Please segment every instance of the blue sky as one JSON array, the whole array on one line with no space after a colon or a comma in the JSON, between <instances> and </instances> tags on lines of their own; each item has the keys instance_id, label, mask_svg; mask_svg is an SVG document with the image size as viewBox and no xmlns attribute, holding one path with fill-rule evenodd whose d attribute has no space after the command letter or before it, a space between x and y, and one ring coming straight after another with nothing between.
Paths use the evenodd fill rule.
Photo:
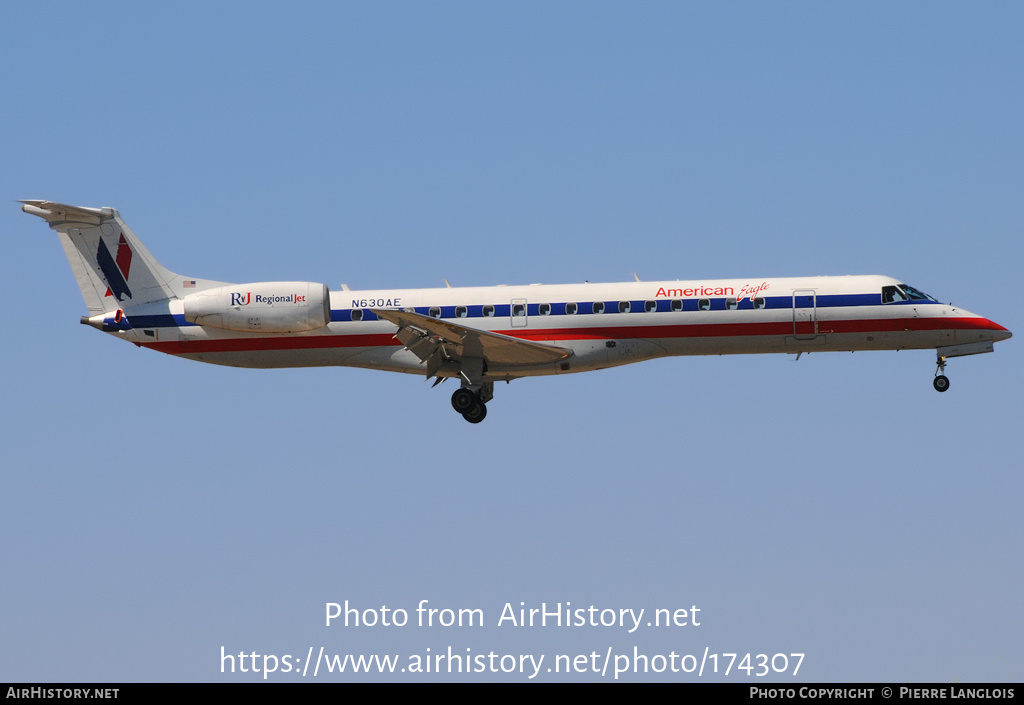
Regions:
<instances>
[{"instance_id":1,"label":"blue sky","mask_svg":"<svg viewBox=\"0 0 1024 705\"><path fill-rule=\"evenodd\" d=\"M886 273L1021 332L1015 295L1022 253L1024 11L1015 3L818 4L544 3L233 4L33 3L3 8L9 34L0 50L0 184L10 203L0 216L9 252L0 265L12 295L2 374L3 562L0 679L22 681L259 681L260 674L221 674L219 654L394 653L403 657L441 651L538 655L577 654L806 653L797 681L1019 681L1021 677L1020 355L1014 338L991 355L953 360L948 394L932 391L933 354L918 352L670 359L564 378L524 380L498 388L485 423L473 428L450 411L448 384L436 390L415 377L345 369L258 371L207 366L135 349L77 324L85 308L55 235L13 203L21 197L116 208L164 265L183 274L226 281L304 280L369 288L564 282ZM702 626L658 629L497 627L503 605L701 609ZM325 602L414 610L423 598L437 608L480 608L487 624L472 628L324 627ZM441 679L527 680L524 674L441 675ZM609 680L592 674L541 673L536 680ZM734 672L729 682L792 682L791 674L757 678ZM694 676L647 673L621 679L686 680Z\"/></svg>"}]
</instances>

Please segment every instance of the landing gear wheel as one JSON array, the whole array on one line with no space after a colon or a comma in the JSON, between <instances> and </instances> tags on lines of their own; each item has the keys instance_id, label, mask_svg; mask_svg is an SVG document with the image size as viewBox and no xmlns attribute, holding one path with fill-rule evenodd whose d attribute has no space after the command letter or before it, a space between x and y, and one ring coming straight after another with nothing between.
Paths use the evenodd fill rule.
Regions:
<instances>
[{"instance_id":1,"label":"landing gear wheel","mask_svg":"<svg viewBox=\"0 0 1024 705\"><path fill-rule=\"evenodd\" d=\"M479 397L470 390L465 388L456 389L451 398L452 406L457 413L462 414L468 413L476 404L481 404Z\"/></svg>"},{"instance_id":2,"label":"landing gear wheel","mask_svg":"<svg viewBox=\"0 0 1024 705\"><path fill-rule=\"evenodd\" d=\"M485 404L482 402L478 401L476 405L469 410L463 413L463 417L470 423L477 424L484 420L487 412Z\"/></svg>"},{"instance_id":3,"label":"landing gear wheel","mask_svg":"<svg viewBox=\"0 0 1024 705\"><path fill-rule=\"evenodd\" d=\"M936 391L940 392L944 392L948 390L950 383L947 377L943 375L939 375L934 378L933 385Z\"/></svg>"}]
</instances>

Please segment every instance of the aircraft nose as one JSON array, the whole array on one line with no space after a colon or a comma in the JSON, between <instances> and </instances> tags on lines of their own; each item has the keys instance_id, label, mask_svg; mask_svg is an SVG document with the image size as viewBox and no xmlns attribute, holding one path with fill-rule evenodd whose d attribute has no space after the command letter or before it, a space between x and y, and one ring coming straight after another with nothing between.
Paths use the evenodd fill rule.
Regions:
<instances>
[{"instance_id":1,"label":"aircraft nose","mask_svg":"<svg viewBox=\"0 0 1024 705\"><path fill-rule=\"evenodd\" d=\"M990 320L986 319L987 327L990 329L993 341L998 342L1012 337L1012 333L1004 327Z\"/></svg>"}]
</instances>

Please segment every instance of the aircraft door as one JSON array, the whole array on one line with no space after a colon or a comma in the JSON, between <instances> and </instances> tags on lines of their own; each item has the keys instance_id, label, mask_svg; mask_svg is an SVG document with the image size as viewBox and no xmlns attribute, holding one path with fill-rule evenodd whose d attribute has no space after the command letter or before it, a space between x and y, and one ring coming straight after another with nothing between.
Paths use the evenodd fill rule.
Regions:
<instances>
[{"instance_id":1,"label":"aircraft door","mask_svg":"<svg viewBox=\"0 0 1024 705\"><path fill-rule=\"evenodd\" d=\"M510 322L512 327L526 327L528 319L527 312L528 314L527 299L511 299L510 312Z\"/></svg>"},{"instance_id":2,"label":"aircraft door","mask_svg":"<svg viewBox=\"0 0 1024 705\"><path fill-rule=\"evenodd\" d=\"M816 312L816 291L812 289L793 290L793 313L794 337L798 340L814 340L818 335L818 324Z\"/></svg>"}]
</instances>

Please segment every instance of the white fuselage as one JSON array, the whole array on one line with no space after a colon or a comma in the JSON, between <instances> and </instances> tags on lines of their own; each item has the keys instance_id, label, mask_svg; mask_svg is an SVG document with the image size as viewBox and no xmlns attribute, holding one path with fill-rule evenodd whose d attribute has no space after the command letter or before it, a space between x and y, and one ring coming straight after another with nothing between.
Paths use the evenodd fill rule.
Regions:
<instances>
[{"instance_id":1,"label":"white fuselage","mask_svg":"<svg viewBox=\"0 0 1024 705\"><path fill-rule=\"evenodd\" d=\"M356 291L330 291L330 323L316 330L288 333L259 333L225 330L186 323L181 300L171 300L165 309L131 313L131 330L118 332L141 346L204 362L243 367L349 366L422 374L425 364L394 337L396 325L375 315L373 309L404 309L462 326L572 350L572 356L556 363L490 365L485 378L492 380L592 370L664 356L829 351L924 349L1006 339L1011 333L986 318L928 298L884 302L883 288L899 285L898 280L880 275L799 278L711 280Z\"/></svg>"}]
</instances>

